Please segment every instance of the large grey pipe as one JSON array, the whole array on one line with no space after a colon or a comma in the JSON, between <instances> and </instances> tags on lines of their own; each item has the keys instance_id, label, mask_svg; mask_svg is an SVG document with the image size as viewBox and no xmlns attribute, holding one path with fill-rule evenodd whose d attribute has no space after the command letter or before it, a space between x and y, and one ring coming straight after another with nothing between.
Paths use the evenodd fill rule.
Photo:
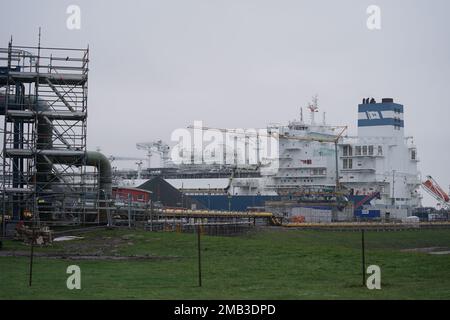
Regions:
<instances>
[{"instance_id":1,"label":"large grey pipe","mask_svg":"<svg viewBox=\"0 0 450 320\"><path fill-rule=\"evenodd\" d=\"M99 182L98 180L99 189L104 193L104 197L111 198L112 192L112 171L110 162L106 156L99 152L93 151L87 151L83 153L77 153L77 155L71 151L59 150L52 150L52 140L53 131L51 123L46 122L43 117L38 116L37 133L38 137L37 146L38 150L51 150L48 154L49 158L56 160L61 164L82 165L96 167L99 173ZM15 97L12 95L8 95L8 110L19 110L23 108L34 106L36 111L48 111L49 107L46 101L40 100L35 105L35 97L29 97L24 100L24 106L20 106L15 103ZM45 164L41 164L37 169L37 181L48 181L47 172L51 172L51 167ZM6 98L4 94L0 94L0 115L5 115L6 111Z\"/></svg>"},{"instance_id":2,"label":"large grey pipe","mask_svg":"<svg viewBox=\"0 0 450 320\"><path fill-rule=\"evenodd\" d=\"M84 165L88 166L92 166L96 167L99 173L99 189L104 192L107 198L111 198L112 192L112 171L111 164L109 160L106 156L99 152L95 151L85 151L85 163Z\"/></svg>"}]
</instances>

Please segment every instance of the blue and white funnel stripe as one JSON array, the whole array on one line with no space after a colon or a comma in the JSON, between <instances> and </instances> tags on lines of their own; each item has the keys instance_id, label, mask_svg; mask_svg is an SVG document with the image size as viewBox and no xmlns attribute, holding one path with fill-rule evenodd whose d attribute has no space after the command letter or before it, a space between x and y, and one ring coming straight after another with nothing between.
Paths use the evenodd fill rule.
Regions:
<instances>
[{"instance_id":1,"label":"blue and white funnel stripe","mask_svg":"<svg viewBox=\"0 0 450 320\"><path fill-rule=\"evenodd\" d=\"M398 104L394 103L370 103L368 104L360 104L358 108L358 127L373 126L389 126L404 127L403 112L403 105Z\"/></svg>"}]
</instances>

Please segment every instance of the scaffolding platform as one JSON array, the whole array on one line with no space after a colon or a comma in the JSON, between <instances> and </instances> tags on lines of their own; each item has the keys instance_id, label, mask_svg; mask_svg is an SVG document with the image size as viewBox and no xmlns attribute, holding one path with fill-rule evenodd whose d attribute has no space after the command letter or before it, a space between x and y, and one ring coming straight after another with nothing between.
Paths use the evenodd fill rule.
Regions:
<instances>
[{"instance_id":1,"label":"scaffolding platform","mask_svg":"<svg viewBox=\"0 0 450 320\"><path fill-rule=\"evenodd\" d=\"M0 72L0 85L5 85L9 83L31 83L48 84L49 82L54 85L84 85L88 80L87 74L48 73L28 72L12 71L8 73L8 77L2 76Z\"/></svg>"},{"instance_id":2,"label":"scaffolding platform","mask_svg":"<svg viewBox=\"0 0 450 320\"><path fill-rule=\"evenodd\" d=\"M54 221L56 217L70 217L70 221L98 221L99 210L97 204L101 193L98 184L98 171L85 167L87 120L87 102L89 62L89 49L63 48L51 48L39 46L14 46L10 40L7 48L0 48L0 114L3 118L2 174L1 179L2 230L5 230L5 216L11 217L15 221L31 218L35 221Z\"/></svg>"}]
</instances>

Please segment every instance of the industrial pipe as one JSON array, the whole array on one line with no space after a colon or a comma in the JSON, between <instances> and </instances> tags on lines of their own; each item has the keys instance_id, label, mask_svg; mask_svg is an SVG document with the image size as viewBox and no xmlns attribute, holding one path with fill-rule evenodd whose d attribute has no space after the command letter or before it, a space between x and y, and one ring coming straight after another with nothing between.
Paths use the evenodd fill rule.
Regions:
<instances>
[{"instance_id":1,"label":"industrial pipe","mask_svg":"<svg viewBox=\"0 0 450 320\"><path fill-rule=\"evenodd\" d=\"M53 133L52 122L42 116L38 115L37 132L37 144L38 154L45 155L61 164L73 165L90 166L96 167L99 173L99 189L103 191L106 198L111 198L112 192L112 172L111 165L107 157L100 152L92 151L80 152L68 150L52 150L53 145L52 140ZM50 110L47 102L39 99L37 104L35 104L35 97L28 97L23 100L23 105L16 105L14 95L8 95L8 110L20 110L28 107L35 106L36 111L43 112ZM46 175L51 171L51 166L38 160L37 175L37 182L48 182L50 178ZM0 115L6 115L6 96L0 93Z\"/></svg>"},{"instance_id":2,"label":"industrial pipe","mask_svg":"<svg viewBox=\"0 0 450 320\"><path fill-rule=\"evenodd\" d=\"M99 152L95 151L87 151L85 154L85 163L84 165L88 166L92 166L96 167L99 173L99 189L103 191L108 198L110 198L112 194L112 171L111 164L108 158L103 154Z\"/></svg>"}]
</instances>

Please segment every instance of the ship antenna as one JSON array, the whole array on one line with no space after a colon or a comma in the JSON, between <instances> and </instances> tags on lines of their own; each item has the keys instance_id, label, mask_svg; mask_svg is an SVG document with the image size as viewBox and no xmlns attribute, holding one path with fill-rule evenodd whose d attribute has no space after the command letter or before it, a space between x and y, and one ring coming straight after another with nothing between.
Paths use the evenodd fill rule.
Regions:
<instances>
[{"instance_id":1,"label":"ship antenna","mask_svg":"<svg viewBox=\"0 0 450 320\"><path fill-rule=\"evenodd\" d=\"M300 107L300 122L304 123L303 122L303 109L304 108Z\"/></svg>"}]
</instances>

